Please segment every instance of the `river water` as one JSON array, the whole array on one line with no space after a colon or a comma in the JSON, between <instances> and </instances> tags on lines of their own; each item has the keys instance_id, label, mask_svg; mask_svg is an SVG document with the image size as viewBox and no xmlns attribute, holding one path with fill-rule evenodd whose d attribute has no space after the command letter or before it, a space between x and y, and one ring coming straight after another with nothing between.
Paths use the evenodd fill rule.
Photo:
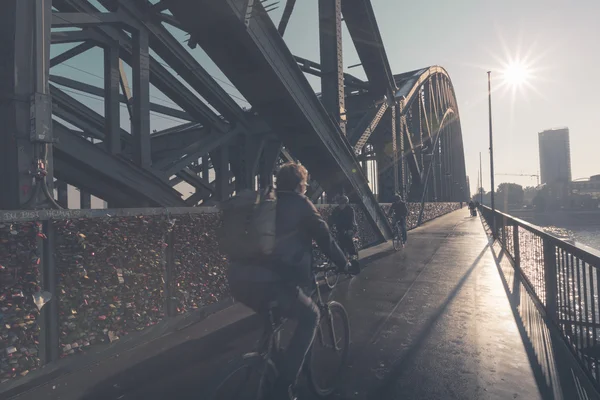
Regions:
<instances>
[{"instance_id":1,"label":"river water","mask_svg":"<svg viewBox=\"0 0 600 400\"><path fill-rule=\"evenodd\" d=\"M564 227L548 226L542 228L547 232L557 237L578 242L586 245L600 251L600 226L595 227L593 226L587 226L583 227L579 226Z\"/></svg>"}]
</instances>

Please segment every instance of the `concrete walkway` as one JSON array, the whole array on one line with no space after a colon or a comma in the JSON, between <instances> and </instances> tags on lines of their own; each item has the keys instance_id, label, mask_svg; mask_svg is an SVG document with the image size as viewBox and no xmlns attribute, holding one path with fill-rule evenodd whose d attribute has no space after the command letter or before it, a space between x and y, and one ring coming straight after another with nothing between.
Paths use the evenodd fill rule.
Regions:
<instances>
[{"instance_id":1,"label":"concrete walkway","mask_svg":"<svg viewBox=\"0 0 600 400\"><path fill-rule=\"evenodd\" d=\"M479 218L470 218L464 209L438 219L410 232L407 248L397 253L383 252L389 244L362 254L373 256L370 265L357 277L340 282L330 296L344 304L350 315L352 342L350 358L340 390L333 399L526 399L559 398L542 395L543 377L534 375L535 363L526 347L502 279ZM252 349L260 331L257 324L252 328L222 337L212 337L208 343L188 333L180 344L165 351L155 350L158 354L119 373L107 376L86 393L85 399L203 399L215 382L216 372L237 356ZM313 399L312 395L303 388L300 400ZM69 396L61 398L84 398Z\"/></svg>"}]
</instances>

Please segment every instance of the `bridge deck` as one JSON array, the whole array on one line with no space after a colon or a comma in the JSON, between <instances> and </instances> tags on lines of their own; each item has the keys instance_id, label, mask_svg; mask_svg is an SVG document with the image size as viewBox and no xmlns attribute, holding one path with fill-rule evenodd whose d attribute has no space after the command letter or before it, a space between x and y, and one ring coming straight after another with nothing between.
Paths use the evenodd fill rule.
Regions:
<instances>
[{"instance_id":1,"label":"bridge deck","mask_svg":"<svg viewBox=\"0 0 600 400\"><path fill-rule=\"evenodd\" d=\"M410 232L408 248L398 253L387 252L377 254L360 276L339 283L332 296L343 303L349 310L353 340L350 359L338 399L516 399L563 398L553 386L561 386L553 366L560 363L560 357L533 348L531 342L545 343L544 338L535 340L536 331L548 336L540 326L524 328L524 319L516 318L503 281L479 218L469 218L464 208ZM215 316L173 335L178 343L175 347L160 339L135 351L148 353L144 362L132 362L132 355L122 354L121 359L113 358L114 365L131 363L124 372L107 367L102 378L95 376L91 399L199 399L214 382L216 371L234 357L251 348L259 334L258 323L204 340L200 340L219 318ZM65 387L66 382L46 384L45 398L72 398L87 379L76 372ZM36 398L32 392L20 398ZM53 393L64 392L64 396L54 397ZM301 399L313 399L306 392ZM547 397L551 390L557 397ZM98 366L90 367L89 375Z\"/></svg>"}]
</instances>

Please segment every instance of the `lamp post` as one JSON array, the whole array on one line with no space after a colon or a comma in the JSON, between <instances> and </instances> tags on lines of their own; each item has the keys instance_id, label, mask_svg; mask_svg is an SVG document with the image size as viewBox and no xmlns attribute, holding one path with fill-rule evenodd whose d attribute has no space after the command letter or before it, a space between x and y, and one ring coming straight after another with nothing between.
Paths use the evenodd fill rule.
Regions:
<instances>
[{"instance_id":1,"label":"lamp post","mask_svg":"<svg viewBox=\"0 0 600 400\"><path fill-rule=\"evenodd\" d=\"M494 221L492 228L495 237L495 203L494 194L495 190L494 181L494 167L493 154L494 156L493 147L492 120L492 113L491 90L491 71L488 71L488 89L489 111L489 136L490 164L491 186L491 207L493 216L491 220Z\"/></svg>"}]
</instances>

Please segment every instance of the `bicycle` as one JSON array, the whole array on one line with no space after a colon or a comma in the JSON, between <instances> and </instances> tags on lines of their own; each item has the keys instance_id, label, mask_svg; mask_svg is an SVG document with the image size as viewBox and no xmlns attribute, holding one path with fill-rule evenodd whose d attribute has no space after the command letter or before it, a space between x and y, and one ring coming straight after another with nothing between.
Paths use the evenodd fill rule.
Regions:
<instances>
[{"instance_id":1,"label":"bicycle","mask_svg":"<svg viewBox=\"0 0 600 400\"><path fill-rule=\"evenodd\" d=\"M393 246L394 250L397 251L404 247L404 239L403 241L400 225L400 221L397 221L394 227Z\"/></svg>"},{"instance_id":2,"label":"bicycle","mask_svg":"<svg viewBox=\"0 0 600 400\"><path fill-rule=\"evenodd\" d=\"M321 272L325 273L329 268L317 267L312 270L315 286L311 292L311 296L319 308L321 315L315 338L306 357L303 370L308 379L310 389L316 395L323 398L330 395L335 390L341 375L341 369L347 362L350 340L350 328L348 315L342 304L332 301L325 303L322 298L320 288L324 281L318 276ZM245 354L234 368L228 368L228 373L209 399L216 400L266 400L272 391L278 375L277 367L283 359L283 355L280 341L282 328L287 319L277 316L277 303L270 303L266 324L266 328L258 344L256 351ZM337 368L327 368L327 371L334 371L332 382L324 385L320 380L326 374L314 372L316 367L324 363L317 360L320 353L314 349L320 345L325 349L331 349L341 357ZM334 328L334 315L340 316L343 325L340 333ZM242 372L242 384L236 387L234 379L236 374ZM252 379L258 379L249 386L244 385ZM339 346L340 340L344 340L344 344ZM257 376L252 375L257 372ZM227 393L232 390L231 394Z\"/></svg>"},{"instance_id":3,"label":"bicycle","mask_svg":"<svg viewBox=\"0 0 600 400\"><path fill-rule=\"evenodd\" d=\"M337 284L339 280L340 275L340 271L336 268L328 268L332 267L331 263L326 263L322 265L328 270L324 273L325 281L329 289L333 290ZM355 248L358 248L358 244L359 240L357 237L353 237L353 241L355 245ZM343 250L345 257L350 260L351 257L347 250ZM351 275L350 273L346 273L347 275Z\"/></svg>"}]
</instances>

